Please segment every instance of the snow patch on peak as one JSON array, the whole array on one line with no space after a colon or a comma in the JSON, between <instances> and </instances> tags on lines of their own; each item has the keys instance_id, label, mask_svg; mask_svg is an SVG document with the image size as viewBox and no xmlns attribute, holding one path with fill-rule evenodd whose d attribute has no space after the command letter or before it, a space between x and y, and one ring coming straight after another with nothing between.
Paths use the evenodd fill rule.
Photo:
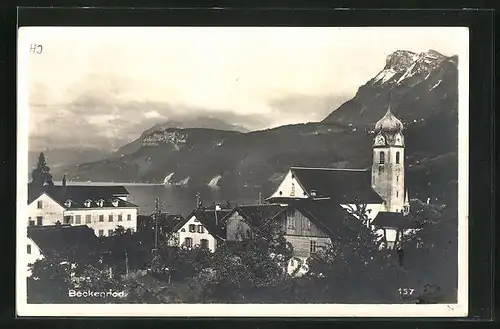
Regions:
<instances>
[{"instance_id":1,"label":"snow patch on peak","mask_svg":"<svg viewBox=\"0 0 500 329\"><path fill-rule=\"evenodd\" d=\"M387 56L386 60L386 64L384 69L391 69L397 72L403 72L408 69L408 68L418 55L414 52L403 50L398 50L393 53Z\"/></svg>"},{"instance_id":2,"label":"snow patch on peak","mask_svg":"<svg viewBox=\"0 0 500 329\"><path fill-rule=\"evenodd\" d=\"M443 80L439 80L436 84L432 86L429 90L430 91L438 87L442 81Z\"/></svg>"},{"instance_id":3,"label":"snow patch on peak","mask_svg":"<svg viewBox=\"0 0 500 329\"><path fill-rule=\"evenodd\" d=\"M428 50L430 51L420 53L420 54L412 56L412 62L405 71L403 75L398 79L397 84L399 84L406 79L410 78L417 75L424 75L426 80L430 75L446 57L438 52L434 50Z\"/></svg>"},{"instance_id":4,"label":"snow patch on peak","mask_svg":"<svg viewBox=\"0 0 500 329\"><path fill-rule=\"evenodd\" d=\"M373 83L377 83L377 82L381 81L382 84L386 82L392 78L397 72L393 69L384 69L374 78Z\"/></svg>"}]
</instances>

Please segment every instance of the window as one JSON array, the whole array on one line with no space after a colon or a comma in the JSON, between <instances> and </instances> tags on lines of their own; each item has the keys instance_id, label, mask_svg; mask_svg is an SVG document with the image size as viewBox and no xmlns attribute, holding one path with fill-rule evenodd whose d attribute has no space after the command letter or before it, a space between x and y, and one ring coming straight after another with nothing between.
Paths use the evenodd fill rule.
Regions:
<instances>
[{"instance_id":1,"label":"window","mask_svg":"<svg viewBox=\"0 0 500 329\"><path fill-rule=\"evenodd\" d=\"M185 238L184 245L187 247L192 247L193 243L193 242L192 238Z\"/></svg>"},{"instance_id":2,"label":"window","mask_svg":"<svg viewBox=\"0 0 500 329\"><path fill-rule=\"evenodd\" d=\"M65 224L69 224L71 219L71 216L66 215L65 217L64 215L64 222Z\"/></svg>"},{"instance_id":3,"label":"window","mask_svg":"<svg viewBox=\"0 0 500 329\"><path fill-rule=\"evenodd\" d=\"M288 217L287 220L287 225L288 229L295 229L295 218L291 217Z\"/></svg>"},{"instance_id":4,"label":"window","mask_svg":"<svg viewBox=\"0 0 500 329\"><path fill-rule=\"evenodd\" d=\"M87 215L86 216L86 224L90 224L92 220L91 219L91 215L89 214Z\"/></svg>"},{"instance_id":5,"label":"window","mask_svg":"<svg viewBox=\"0 0 500 329\"><path fill-rule=\"evenodd\" d=\"M41 216L37 216L36 218L37 224L38 226L42 226L43 224L43 217Z\"/></svg>"},{"instance_id":6,"label":"window","mask_svg":"<svg viewBox=\"0 0 500 329\"><path fill-rule=\"evenodd\" d=\"M295 196L295 185L292 181L291 186L291 191L290 196Z\"/></svg>"},{"instance_id":7,"label":"window","mask_svg":"<svg viewBox=\"0 0 500 329\"><path fill-rule=\"evenodd\" d=\"M108 236L112 236L113 235L113 231L114 230L110 229L108 231Z\"/></svg>"},{"instance_id":8,"label":"window","mask_svg":"<svg viewBox=\"0 0 500 329\"><path fill-rule=\"evenodd\" d=\"M400 162L400 152L398 152L400 151L396 152L396 164L399 164Z\"/></svg>"},{"instance_id":9,"label":"window","mask_svg":"<svg viewBox=\"0 0 500 329\"><path fill-rule=\"evenodd\" d=\"M111 222L113 222L113 215L111 214L110 213L108 221Z\"/></svg>"},{"instance_id":10,"label":"window","mask_svg":"<svg viewBox=\"0 0 500 329\"><path fill-rule=\"evenodd\" d=\"M385 162L385 154L382 150L380 153L380 159L379 163L382 164L386 163Z\"/></svg>"},{"instance_id":11,"label":"window","mask_svg":"<svg viewBox=\"0 0 500 329\"><path fill-rule=\"evenodd\" d=\"M118 217L118 221L123 221L122 216L122 214L119 214Z\"/></svg>"},{"instance_id":12,"label":"window","mask_svg":"<svg viewBox=\"0 0 500 329\"><path fill-rule=\"evenodd\" d=\"M132 220L131 214L127 214L127 220L130 221Z\"/></svg>"},{"instance_id":13,"label":"window","mask_svg":"<svg viewBox=\"0 0 500 329\"><path fill-rule=\"evenodd\" d=\"M305 224L304 222L305 226L305 229L310 231L311 229L311 221L307 219L305 219Z\"/></svg>"},{"instance_id":14,"label":"window","mask_svg":"<svg viewBox=\"0 0 500 329\"><path fill-rule=\"evenodd\" d=\"M182 227L181 232L186 232L185 228L183 228Z\"/></svg>"},{"instance_id":15,"label":"window","mask_svg":"<svg viewBox=\"0 0 500 329\"><path fill-rule=\"evenodd\" d=\"M399 194L397 190L396 192L396 197L398 197L398 193Z\"/></svg>"},{"instance_id":16,"label":"window","mask_svg":"<svg viewBox=\"0 0 500 329\"><path fill-rule=\"evenodd\" d=\"M315 253L316 251L316 241L310 241L310 251L311 253Z\"/></svg>"},{"instance_id":17,"label":"window","mask_svg":"<svg viewBox=\"0 0 500 329\"><path fill-rule=\"evenodd\" d=\"M37 201L37 207L38 209L42 209L43 207L43 202L44 201L41 200Z\"/></svg>"},{"instance_id":18,"label":"window","mask_svg":"<svg viewBox=\"0 0 500 329\"><path fill-rule=\"evenodd\" d=\"M104 215L99 215L99 222L103 222L104 220Z\"/></svg>"},{"instance_id":19,"label":"window","mask_svg":"<svg viewBox=\"0 0 500 329\"><path fill-rule=\"evenodd\" d=\"M198 233L204 233L204 229L203 225L198 225Z\"/></svg>"},{"instance_id":20,"label":"window","mask_svg":"<svg viewBox=\"0 0 500 329\"><path fill-rule=\"evenodd\" d=\"M69 223L72 224L74 223L74 216L69 216Z\"/></svg>"},{"instance_id":21,"label":"window","mask_svg":"<svg viewBox=\"0 0 500 329\"><path fill-rule=\"evenodd\" d=\"M193 232L192 233L196 232L196 226L194 224L190 224L189 227L189 232Z\"/></svg>"},{"instance_id":22,"label":"window","mask_svg":"<svg viewBox=\"0 0 500 329\"><path fill-rule=\"evenodd\" d=\"M76 215L75 218L75 224L81 224L81 215Z\"/></svg>"},{"instance_id":23,"label":"window","mask_svg":"<svg viewBox=\"0 0 500 329\"><path fill-rule=\"evenodd\" d=\"M104 230L99 230L98 232L98 236L101 237L105 236L104 235Z\"/></svg>"},{"instance_id":24,"label":"window","mask_svg":"<svg viewBox=\"0 0 500 329\"><path fill-rule=\"evenodd\" d=\"M31 254L31 246L29 243L27 246L27 254Z\"/></svg>"},{"instance_id":25,"label":"window","mask_svg":"<svg viewBox=\"0 0 500 329\"><path fill-rule=\"evenodd\" d=\"M202 239L201 238L200 243L201 248L204 248L208 249L209 247L209 241L206 239Z\"/></svg>"},{"instance_id":26,"label":"window","mask_svg":"<svg viewBox=\"0 0 500 329\"><path fill-rule=\"evenodd\" d=\"M397 176L397 182L399 182L399 176Z\"/></svg>"},{"instance_id":27,"label":"window","mask_svg":"<svg viewBox=\"0 0 500 329\"><path fill-rule=\"evenodd\" d=\"M31 226L35 226L35 221L33 220L29 220L29 221L28 225Z\"/></svg>"},{"instance_id":28,"label":"window","mask_svg":"<svg viewBox=\"0 0 500 329\"><path fill-rule=\"evenodd\" d=\"M378 173L383 173L384 171L384 167L383 166L379 166L378 171L380 172Z\"/></svg>"}]
</instances>

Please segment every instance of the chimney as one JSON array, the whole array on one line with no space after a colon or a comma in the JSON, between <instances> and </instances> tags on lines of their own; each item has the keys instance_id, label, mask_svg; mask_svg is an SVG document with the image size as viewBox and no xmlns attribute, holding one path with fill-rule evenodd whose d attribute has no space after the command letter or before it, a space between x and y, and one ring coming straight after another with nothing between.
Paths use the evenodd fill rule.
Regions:
<instances>
[{"instance_id":1,"label":"chimney","mask_svg":"<svg viewBox=\"0 0 500 329\"><path fill-rule=\"evenodd\" d=\"M62 186L64 186L65 188L66 184L66 175L64 175L62 179Z\"/></svg>"}]
</instances>

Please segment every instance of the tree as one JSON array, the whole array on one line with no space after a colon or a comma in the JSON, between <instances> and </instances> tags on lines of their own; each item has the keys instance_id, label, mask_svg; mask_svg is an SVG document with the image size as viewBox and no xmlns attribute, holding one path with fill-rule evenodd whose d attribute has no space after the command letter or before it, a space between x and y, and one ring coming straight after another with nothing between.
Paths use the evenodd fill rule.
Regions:
<instances>
[{"instance_id":1,"label":"tree","mask_svg":"<svg viewBox=\"0 0 500 329\"><path fill-rule=\"evenodd\" d=\"M33 170L31 175L32 179L31 184L35 187L41 188L45 185L53 186L52 176L50 173L50 167L47 165L44 153L41 151L38 161L37 166Z\"/></svg>"},{"instance_id":2,"label":"tree","mask_svg":"<svg viewBox=\"0 0 500 329\"><path fill-rule=\"evenodd\" d=\"M380 238L369 226L365 207L361 205L352 209L351 214L345 214L344 220L340 220L337 228L331 245L315 254L308 260L309 270L302 282L307 289L302 289L301 294L309 295L309 302L364 303L381 303L400 302L398 284L401 274L391 252L382 248L380 244Z\"/></svg>"},{"instance_id":3,"label":"tree","mask_svg":"<svg viewBox=\"0 0 500 329\"><path fill-rule=\"evenodd\" d=\"M405 285L416 290L413 299L419 303L451 303L456 302L458 283L458 223L456 203L449 205L438 205L425 203L415 198L411 203L410 217L418 223L418 229L404 238L403 243L405 254L403 266L406 274Z\"/></svg>"},{"instance_id":4,"label":"tree","mask_svg":"<svg viewBox=\"0 0 500 329\"><path fill-rule=\"evenodd\" d=\"M151 261L150 268L153 274L164 280L169 280L180 282L184 282L190 279L202 271L203 269L208 268L212 265L212 255L208 249L198 247L191 249L187 249L163 245L159 250L157 256Z\"/></svg>"},{"instance_id":5,"label":"tree","mask_svg":"<svg viewBox=\"0 0 500 329\"><path fill-rule=\"evenodd\" d=\"M61 257L56 257L52 258L44 258L35 262L31 267L32 276L27 279L27 295L29 303L70 303L68 292L72 287L70 274L67 267L62 265L65 265L65 260Z\"/></svg>"},{"instance_id":6,"label":"tree","mask_svg":"<svg viewBox=\"0 0 500 329\"><path fill-rule=\"evenodd\" d=\"M201 273L194 280L194 284L201 292L202 300L206 302L282 302L287 299L284 295L287 291L290 278L286 270L286 266L293 253L293 249L284 237L284 233L279 222L266 220L260 215L256 215L261 217L259 225L253 225L251 235L245 235L243 240L234 244L222 243L217 249L213 256L213 267Z\"/></svg>"}]
</instances>

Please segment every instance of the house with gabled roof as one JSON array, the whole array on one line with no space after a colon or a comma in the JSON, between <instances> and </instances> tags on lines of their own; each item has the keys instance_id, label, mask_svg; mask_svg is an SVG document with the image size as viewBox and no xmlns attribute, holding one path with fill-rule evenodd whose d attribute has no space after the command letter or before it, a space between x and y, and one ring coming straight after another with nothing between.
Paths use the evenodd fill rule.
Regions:
<instances>
[{"instance_id":1,"label":"house with gabled roof","mask_svg":"<svg viewBox=\"0 0 500 329\"><path fill-rule=\"evenodd\" d=\"M241 205L234 208L226 217L224 223L226 230L226 241L243 241L249 237L250 237L252 231L252 227L260 226L263 221L280 221L279 217L284 215L285 207L279 204L262 204L258 205Z\"/></svg>"},{"instance_id":2,"label":"house with gabled roof","mask_svg":"<svg viewBox=\"0 0 500 329\"><path fill-rule=\"evenodd\" d=\"M411 229L413 224L408 220L409 206L409 197L405 177L403 124L392 113L389 106L387 113L375 125L375 135L373 145L373 161L371 169L351 169L291 167L267 201L272 203L291 204L299 205L299 209L305 205L310 208L314 203L326 201L334 205L335 212L340 207L360 220L364 220L366 215L366 225L383 233L388 248L395 247L396 243L395 239ZM332 214L311 215L323 222ZM386 213L392 213L390 226L386 218ZM308 210L300 209L301 215ZM396 224L395 220L401 222Z\"/></svg>"},{"instance_id":3,"label":"house with gabled roof","mask_svg":"<svg viewBox=\"0 0 500 329\"><path fill-rule=\"evenodd\" d=\"M28 227L27 231L26 250L27 276L31 276L30 266L38 260L48 257L63 256L69 257L71 261L77 261L81 259L86 259L96 251L98 250L98 242L93 230L86 226L57 225L38 226Z\"/></svg>"},{"instance_id":4,"label":"house with gabled roof","mask_svg":"<svg viewBox=\"0 0 500 329\"><path fill-rule=\"evenodd\" d=\"M196 209L187 216L175 226L168 242L169 246L177 246L185 248L201 247L206 248L213 252L216 250L219 241L224 241L226 238L226 231L224 223L226 216L232 211L229 209L224 209L220 206L217 205L209 208L205 207L200 207Z\"/></svg>"},{"instance_id":5,"label":"house with gabled roof","mask_svg":"<svg viewBox=\"0 0 500 329\"><path fill-rule=\"evenodd\" d=\"M136 231L137 227L137 215L138 207L127 200L129 194L124 186L94 186L63 185L59 186L45 186L40 189L28 188L28 226L48 226L59 224L86 225L92 228L97 236L109 236L118 226Z\"/></svg>"}]
</instances>

